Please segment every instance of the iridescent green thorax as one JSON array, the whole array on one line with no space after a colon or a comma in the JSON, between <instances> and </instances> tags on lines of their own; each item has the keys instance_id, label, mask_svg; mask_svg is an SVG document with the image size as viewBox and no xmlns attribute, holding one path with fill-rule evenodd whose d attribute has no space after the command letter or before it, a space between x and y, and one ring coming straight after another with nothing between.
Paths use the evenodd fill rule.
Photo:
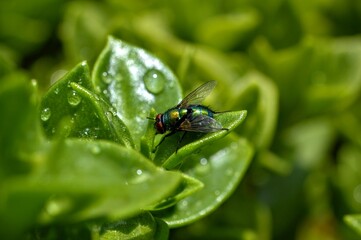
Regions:
<instances>
[{"instance_id":1,"label":"iridescent green thorax","mask_svg":"<svg viewBox=\"0 0 361 240\"><path fill-rule=\"evenodd\" d=\"M188 116L195 117L201 115L205 115L213 118L213 116L214 112L208 108L204 106L200 105L191 105L187 107L189 108L173 108L166 111L162 116L162 121L165 126L166 130L173 130L175 126L179 121L180 120L188 114Z\"/></svg>"}]
</instances>

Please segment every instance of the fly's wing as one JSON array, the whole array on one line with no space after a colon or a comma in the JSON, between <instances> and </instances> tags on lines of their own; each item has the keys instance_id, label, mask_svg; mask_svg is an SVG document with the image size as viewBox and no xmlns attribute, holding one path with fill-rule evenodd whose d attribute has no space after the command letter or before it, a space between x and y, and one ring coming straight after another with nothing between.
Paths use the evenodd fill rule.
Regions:
<instances>
[{"instance_id":1,"label":"fly's wing","mask_svg":"<svg viewBox=\"0 0 361 240\"><path fill-rule=\"evenodd\" d=\"M196 89L187 95L177 106L177 108L186 108L190 105L197 105L201 104L205 97L209 95L210 93L214 88L216 84L216 81L209 81L200 86Z\"/></svg>"},{"instance_id":2,"label":"fly's wing","mask_svg":"<svg viewBox=\"0 0 361 240\"><path fill-rule=\"evenodd\" d=\"M178 130L184 131L195 132L200 132L204 133L215 132L224 129L220 123L215 120L215 119L205 115L199 115L195 117L190 119L185 119L180 125Z\"/></svg>"}]
</instances>

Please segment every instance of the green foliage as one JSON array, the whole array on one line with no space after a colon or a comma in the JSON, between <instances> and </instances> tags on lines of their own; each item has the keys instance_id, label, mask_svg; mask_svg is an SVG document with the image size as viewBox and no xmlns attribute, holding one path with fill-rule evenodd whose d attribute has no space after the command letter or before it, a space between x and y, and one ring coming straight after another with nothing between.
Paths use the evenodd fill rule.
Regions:
<instances>
[{"instance_id":1,"label":"green foliage","mask_svg":"<svg viewBox=\"0 0 361 240\"><path fill-rule=\"evenodd\" d=\"M218 121L230 130L190 140L186 144L174 158L152 156L149 152L145 157L139 152L141 141L148 146L152 146L155 133L155 128L151 131L147 122L154 122L146 118L153 109L170 103L175 105L180 98L180 90L177 80L170 70L157 59L143 50L110 37L109 42L96 63L92 77L86 62L81 63L54 84L42 98L38 105L35 81L30 85L26 82L15 79L15 84L5 80L0 95L4 117L1 124L2 134L2 188L1 223L0 234L9 238L19 238L27 229L57 222L68 223L98 221L84 232L91 232L101 239L131 238L135 237L147 239L158 236L164 239L168 235L170 223L165 224L166 218L155 220L149 211L164 211L184 200L192 202L201 200L205 202L191 211L194 219L203 217L197 213L203 209L213 209L226 199L238 184L249 164L252 147L238 137L233 136L233 141L219 144L216 148L212 148L212 161L224 161L221 168L209 172L208 179L193 173L185 174L198 166L188 167L188 171L166 171L153 164L164 162L164 167L170 168L183 163L199 161L200 156L187 159L195 150L207 156L205 144L223 137L243 121L246 115L244 111L219 114ZM193 200L189 197L201 189L209 181L214 181L218 172L227 170L229 177L217 184L217 190L206 188L205 194ZM220 195L216 205L210 192L215 191ZM38 234L46 238L51 238L41 227ZM163 148L170 148L174 142L164 143ZM25 107L20 119L17 110ZM153 137L141 138L147 132ZM28 213L25 219L20 215L24 213ZM174 213L181 220L186 218ZM12 101L12 106L6 104L8 100ZM44 130L40 130L40 122ZM16 204L22 204L21 209Z\"/></svg>"},{"instance_id":2,"label":"green foliage","mask_svg":"<svg viewBox=\"0 0 361 240\"><path fill-rule=\"evenodd\" d=\"M30 0L0 1L0 239L270 239L359 239L361 202L361 113L360 109L361 77L361 49L360 38L361 6L358 1L304 0L245 0L215 1L114 0L96 1ZM214 118L230 130L206 134L187 134L175 154L180 133L167 138L153 154L162 136L155 134L153 116L174 106L191 90L208 80L217 80L217 86L204 104L219 112Z\"/></svg>"},{"instance_id":3,"label":"green foliage","mask_svg":"<svg viewBox=\"0 0 361 240\"><path fill-rule=\"evenodd\" d=\"M361 220L361 216L359 214L355 215L357 214L353 215L347 215L344 217L344 221L351 227L355 229L355 231L357 231L360 236L361 234L361 223L360 225Z\"/></svg>"}]
</instances>

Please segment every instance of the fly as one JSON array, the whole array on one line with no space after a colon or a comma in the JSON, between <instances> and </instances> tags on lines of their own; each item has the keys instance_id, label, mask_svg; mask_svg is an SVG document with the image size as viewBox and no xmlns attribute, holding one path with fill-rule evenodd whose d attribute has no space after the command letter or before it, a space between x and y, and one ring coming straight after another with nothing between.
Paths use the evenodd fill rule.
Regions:
<instances>
[{"instance_id":1,"label":"fly","mask_svg":"<svg viewBox=\"0 0 361 240\"><path fill-rule=\"evenodd\" d=\"M222 130L228 130L227 128L223 128L221 124L214 119L214 115L216 112L205 106L201 105L203 101L210 93L214 88L216 84L216 81L209 81L200 86L190 93L176 106L156 115L154 126L156 130L156 134L163 134L168 132L162 139L159 144L155 147L154 152L160 144L168 137L180 131L184 132L180 139L179 139L176 151L177 152L180 144L187 132L194 132L205 133L216 132Z\"/></svg>"}]
</instances>

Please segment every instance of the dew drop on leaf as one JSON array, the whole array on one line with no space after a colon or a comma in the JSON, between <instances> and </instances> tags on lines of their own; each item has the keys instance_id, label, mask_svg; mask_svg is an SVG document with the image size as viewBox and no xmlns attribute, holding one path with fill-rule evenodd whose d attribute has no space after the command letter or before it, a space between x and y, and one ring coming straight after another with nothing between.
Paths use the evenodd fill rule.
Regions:
<instances>
[{"instance_id":1,"label":"dew drop on leaf","mask_svg":"<svg viewBox=\"0 0 361 240\"><path fill-rule=\"evenodd\" d=\"M205 165L207 165L208 161L206 158L201 158L200 160L200 164L204 166Z\"/></svg>"},{"instance_id":2,"label":"dew drop on leaf","mask_svg":"<svg viewBox=\"0 0 361 240\"><path fill-rule=\"evenodd\" d=\"M166 80L164 75L160 71L153 69L151 69L146 72L143 78L146 88L150 93L157 94L163 91L164 89Z\"/></svg>"},{"instance_id":3,"label":"dew drop on leaf","mask_svg":"<svg viewBox=\"0 0 361 240\"><path fill-rule=\"evenodd\" d=\"M110 106L109 111L113 116L117 116L117 110L116 112L115 108L111 107Z\"/></svg>"},{"instance_id":4,"label":"dew drop on leaf","mask_svg":"<svg viewBox=\"0 0 361 240\"><path fill-rule=\"evenodd\" d=\"M76 106L81 102L81 98L76 91L73 90L69 92L68 95L68 103L73 106Z\"/></svg>"},{"instance_id":5,"label":"dew drop on leaf","mask_svg":"<svg viewBox=\"0 0 361 240\"><path fill-rule=\"evenodd\" d=\"M140 169L139 169L136 171L137 175L140 175L144 172Z\"/></svg>"},{"instance_id":6,"label":"dew drop on leaf","mask_svg":"<svg viewBox=\"0 0 361 240\"><path fill-rule=\"evenodd\" d=\"M211 167L208 161L208 159L204 158L203 158L199 160L199 164L194 168L196 169L194 169L197 174L201 176L203 175L207 175L211 169Z\"/></svg>"},{"instance_id":7,"label":"dew drop on leaf","mask_svg":"<svg viewBox=\"0 0 361 240\"><path fill-rule=\"evenodd\" d=\"M179 207L182 209L187 209L189 204L189 203L187 199L183 199L185 200L180 201Z\"/></svg>"},{"instance_id":8,"label":"dew drop on leaf","mask_svg":"<svg viewBox=\"0 0 361 240\"><path fill-rule=\"evenodd\" d=\"M146 172L141 169L138 169L134 172L137 174L133 176L131 180L131 184L138 184L143 182L147 182L152 176L147 172Z\"/></svg>"},{"instance_id":9,"label":"dew drop on leaf","mask_svg":"<svg viewBox=\"0 0 361 240\"><path fill-rule=\"evenodd\" d=\"M107 75L109 75L108 72L103 72L102 75L102 79L104 83L108 84L112 81L111 80L110 76Z\"/></svg>"},{"instance_id":10,"label":"dew drop on leaf","mask_svg":"<svg viewBox=\"0 0 361 240\"><path fill-rule=\"evenodd\" d=\"M44 108L41 112L41 117L40 115L41 120L45 122L46 121L48 121L51 116L51 112L50 108Z\"/></svg>"},{"instance_id":11,"label":"dew drop on leaf","mask_svg":"<svg viewBox=\"0 0 361 240\"><path fill-rule=\"evenodd\" d=\"M86 128L81 132L83 137L88 137L90 133L90 129L88 128Z\"/></svg>"}]
</instances>

